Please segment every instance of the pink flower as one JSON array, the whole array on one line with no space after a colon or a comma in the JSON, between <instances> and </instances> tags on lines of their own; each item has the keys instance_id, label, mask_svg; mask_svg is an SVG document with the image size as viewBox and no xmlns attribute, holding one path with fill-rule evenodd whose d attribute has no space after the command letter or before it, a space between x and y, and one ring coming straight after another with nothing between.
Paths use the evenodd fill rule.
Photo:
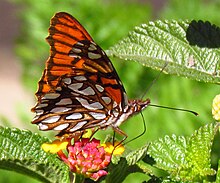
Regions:
<instances>
[{"instance_id":1,"label":"pink flower","mask_svg":"<svg viewBox=\"0 0 220 183\"><path fill-rule=\"evenodd\" d=\"M67 156L61 151L58 152L59 157L70 167L71 171L76 173L81 174L94 180L98 180L101 177L107 175L107 171L105 170L104 170L109 164L111 160L111 153L105 151L104 147L100 145L100 141L95 139L90 140L89 138L82 138L74 143L73 145L69 144L67 148L68 155Z\"/></svg>"},{"instance_id":2,"label":"pink flower","mask_svg":"<svg viewBox=\"0 0 220 183\"><path fill-rule=\"evenodd\" d=\"M111 160L111 155L121 155L124 151L124 147L120 143L116 142L114 147L109 141L105 144L100 144L100 140L94 139L90 140L90 138L82 138L77 140L75 139L72 145L72 138L64 138L60 140L56 140L51 143L45 143L42 145L42 149L47 152L53 153L57 153L61 160L65 162L69 167L71 171L85 176L94 180L98 180L101 177L107 175L106 169L109 164ZM63 150L67 150L67 153L64 153Z\"/></svg>"}]
</instances>

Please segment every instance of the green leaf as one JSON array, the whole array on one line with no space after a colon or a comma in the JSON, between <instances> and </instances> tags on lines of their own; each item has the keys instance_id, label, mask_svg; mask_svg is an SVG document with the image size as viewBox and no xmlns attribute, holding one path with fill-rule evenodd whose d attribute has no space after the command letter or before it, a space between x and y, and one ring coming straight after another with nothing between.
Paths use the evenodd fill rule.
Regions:
<instances>
[{"instance_id":1,"label":"green leaf","mask_svg":"<svg viewBox=\"0 0 220 183\"><path fill-rule=\"evenodd\" d=\"M133 151L132 151L126 155L126 158L128 165L133 165L135 164L142 159L147 155L147 151L149 146L149 144L146 145L140 148Z\"/></svg>"},{"instance_id":2,"label":"green leaf","mask_svg":"<svg viewBox=\"0 0 220 183\"><path fill-rule=\"evenodd\" d=\"M216 179L216 183L220 182L220 160L219 158L218 165L218 169Z\"/></svg>"},{"instance_id":3,"label":"green leaf","mask_svg":"<svg viewBox=\"0 0 220 183\"><path fill-rule=\"evenodd\" d=\"M178 137L174 135L170 136L172 137L166 136L163 138L161 138L157 141L152 143L149 147L148 154L152 157L153 157L156 162L157 162L156 166L161 169L165 170L171 173L174 171L177 171L177 168L184 162L186 151L186 141L185 137L180 136Z\"/></svg>"},{"instance_id":4,"label":"green leaf","mask_svg":"<svg viewBox=\"0 0 220 183\"><path fill-rule=\"evenodd\" d=\"M219 123L213 123L205 126L194 132L194 133L190 138L186 138L181 136L178 137L174 135L170 136L172 137L167 136L152 143L149 147L148 154L153 157L156 162L155 166L166 171L171 174L172 179L175 181L195 181L204 180L209 175L215 175L215 170L211 168L210 158L211 154L211 149L215 134L219 126Z\"/></svg>"},{"instance_id":5,"label":"green leaf","mask_svg":"<svg viewBox=\"0 0 220 183\"><path fill-rule=\"evenodd\" d=\"M187 146L186 156L185 161L185 165L184 165L182 170L180 170L180 176L190 180L192 179L196 180L198 179L199 180L208 175L213 175L216 173L214 169L211 168L211 149L214 138L216 133L219 126L218 122L215 124L213 123L202 127L192 135L189 139Z\"/></svg>"},{"instance_id":6,"label":"green leaf","mask_svg":"<svg viewBox=\"0 0 220 183\"><path fill-rule=\"evenodd\" d=\"M43 182L53 183L55 182L64 183L69 182L69 174L68 167L57 158L57 156L45 152L41 149L41 145L45 142L49 142L48 139L37 134L34 134L29 131L23 130L6 128L0 127L0 168L15 171L37 179Z\"/></svg>"},{"instance_id":7,"label":"green leaf","mask_svg":"<svg viewBox=\"0 0 220 183\"><path fill-rule=\"evenodd\" d=\"M160 70L168 63L164 71L167 73L190 78L195 80L216 83L220 83L220 73L219 50L214 46L220 46L219 41L216 37L218 44L214 43L211 46L216 48L209 49L211 43L209 42L215 40L210 36L215 31L215 35L219 35L219 29L206 23L203 23L203 29L193 29L195 26L195 21L180 21L170 20L160 21L150 22L147 24L143 24L135 28L129 35L114 46L110 48L107 53L109 56L113 56L125 60L134 60L141 63L145 66ZM195 37L200 37L198 39L191 40ZM202 46L198 40L202 40ZM201 27L199 23L199 21L197 27ZM208 34L204 36L204 32Z\"/></svg>"}]
</instances>

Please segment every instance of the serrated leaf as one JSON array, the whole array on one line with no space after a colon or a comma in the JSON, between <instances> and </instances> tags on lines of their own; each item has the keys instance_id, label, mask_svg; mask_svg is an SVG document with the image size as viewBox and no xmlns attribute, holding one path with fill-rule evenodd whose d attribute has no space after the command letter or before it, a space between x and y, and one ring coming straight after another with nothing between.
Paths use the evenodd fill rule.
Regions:
<instances>
[{"instance_id":1,"label":"serrated leaf","mask_svg":"<svg viewBox=\"0 0 220 183\"><path fill-rule=\"evenodd\" d=\"M133 151L132 151L126 155L126 158L128 165L132 165L136 164L139 160L143 159L147 154L149 144L148 146L148 144L140 148Z\"/></svg>"},{"instance_id":2,"label":"serrated leaf","mask_svg":"<svg viewBox=\"0 0 220 183\"><path fill-rule=\"evenodd\" d=\"M213 123L202 127L198 130L194 132L194 133L190 138L186 138L181 136L177 137L173 134L171 137L167 136L164 138L154 142L149 146L148 154L153 157L156 162L156 166L161 169L168 171L171 175L172 179L177 181L181 180L182 181L196 181L203 180L206 176L215 174L215 171L211 167L210 159L211 153L211 147L217 130L219 125L218 123Z\"/></svg>"},{"instance_id":3,"label":"serrated leaf","mask_svg":"<svg viewBox=\"0 0 220 183\"><path fill-rule=\"evenodd\" d=\"M157 164L156 165L157 167L167 171L171 173L174 171L177 171L178 167L183 163L185 159L186 147L186 141L185 137L180 136L178 137L174 135L170 136L172 137L166 136L163 138L161 138L157 141L152 143L149 147L148 154L152 157L153 157Z\"/></svg>"},{"instance_id":4,"label":"serrated leaf","mask_svg":"<svg viewBox=\"0 0 220 183\"><path fill-rule=\"evenodd\" d=\"M189 138L189 140L187 144L187 149L186 153L185 164L180 172L180 176L183 178L190 180L200 180L204 177L208 175L213 175L215 174L215 170L211 168L211 149L214 138L215 135L218 128L218 124L216 124L212 123L200 128L199 130L195 131L193 135Z\"/></svg>"},{"instance_id":5,"label":"serrated leaf","mask_svg":"<svg viewBox=\"0 0 220 183\"><path fill-rule=\"evenodd\" d=\"M202 42L211 42L205 35L201 34L205 32L209 34L213 29L217 28L213 26L211 27L203 23L206 31L200 32L203 29L195 29L192 31L188 31L191 25L196 22L184 21L166 20L164 21L160 21L150 22L147 24L143 24L137 27L125 38L117 44L110 48L107 52L108 56L113 56L121 59L128 60L133 60L139 62L148 67L155 69L159 69L163 68L166 63L170 63L165 67L165 72L176 75L181 76L187 77L195 80L216 83L220 83L220 74L219 49L216 48L214 49L202 47L201 49L199 42L197 46L190 45L191 40L187 40L187 30L190 34L188 37L194 37L198 35L203 36Z\"/></svg>"},{"instance_id":6,"label":"serrated leaf","mask_svg":"<svg viewBox=\"0 0 220 183\"><path fill-rule=\"evenodd\" d=\"M0 168L16 171L40 180L44 182L53 183L57 182L61 183L65 183L69 182L69 174L68 167L63 163L54 155L44 152L41 148L41 144L50 140L37 134L33 134L32 132L25 130L13 129L0 127Z\"/></svg>"}]
</instances>

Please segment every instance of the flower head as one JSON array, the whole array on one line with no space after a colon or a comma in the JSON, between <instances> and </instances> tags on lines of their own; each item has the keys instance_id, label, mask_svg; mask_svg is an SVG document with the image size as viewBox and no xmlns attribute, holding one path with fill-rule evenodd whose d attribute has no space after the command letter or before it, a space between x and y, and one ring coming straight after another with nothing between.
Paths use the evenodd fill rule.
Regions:
<instances>
[{"instance_id":1,"label":"flower head","mask_svg":"<svg viewBox=\"0 0 220 183\"><path fill-rule=\"evenodd\" d=\"M67 148L68 154L67 156L61 151L58 152L59 157L70 167L71 171L79 174L83 174L86 177L93 178L91 179L97 180L101 177L108 174L106 170L104 170L109 164L111 160L111 154L105 151L104 147L100 146L100 141L95 139L90 140L89 138L82 138L74 143L73 145L68 145Z\"/></svg>"},{"instance_id":2,"label":"flower head","mask_svg":"<svg viewBox=\"0 0 220 183\"><path fill-rule=\"evenodd\" d=\"M65 162L69 167L71 171L85 176L94 180L98 180L101 177L107 175L107 173L106 169L109 164L111 160L112 154L114 155L118 155L123 153L124 151L124 147L118 143L116 142L114 147L111 143L107 142L106 144L100 144L100 141L94 138L92 140L89 138L82 138L77 140L75 139L73 145L72 143L72 139L70 138L64 138L61 140L56 140L51 143L52 144L46 143L42 144L42 149L47 152L56 153L57 153L61 160ZM67 153L64 153L63 150L67 150Z\"/></svg>"},{"instance_id":3,"label":"flower head","mask_svg":"<svg viewBox=\"0 0 220 183\"><path fill-rule=\"evenodd\" d=\"M212 109L213 118L217 120L220 120L220 93L218 96L217 94L213 100L213 104Z\"/></svg>"}]
</instances>

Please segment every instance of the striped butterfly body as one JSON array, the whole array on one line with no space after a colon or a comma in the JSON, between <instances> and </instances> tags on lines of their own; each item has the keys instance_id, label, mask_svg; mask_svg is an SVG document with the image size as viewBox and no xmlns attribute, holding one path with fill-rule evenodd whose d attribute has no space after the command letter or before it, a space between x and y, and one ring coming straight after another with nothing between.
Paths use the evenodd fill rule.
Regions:
<instances>
[{"instance_id":1,"label":"striped butterfly body","mask_svg":"<svg viewBox=\"0 0 220 183\"><path fill-rule=\"evenodd\" d=\"M143 110L150 102L149 98L144 101L138 100L128 100L125 90L111 62L102 49L93 41L91 37L79 22L72 16L63 12L59 12L51 19L51 23L47 40L50 45L50 56L47 61L43 75L38 84L38 90L36 94L38 101L36 105L32 110L36 115L31 123L38 125L40 130L55 130L60 131L58 136L62 136L66 134L73 136L79 134L83 134L86 129L104 129L108 127L112 127L114 131L126 137L128 136L119 127L127 118Z\"/></svg>"}]
</instances>

